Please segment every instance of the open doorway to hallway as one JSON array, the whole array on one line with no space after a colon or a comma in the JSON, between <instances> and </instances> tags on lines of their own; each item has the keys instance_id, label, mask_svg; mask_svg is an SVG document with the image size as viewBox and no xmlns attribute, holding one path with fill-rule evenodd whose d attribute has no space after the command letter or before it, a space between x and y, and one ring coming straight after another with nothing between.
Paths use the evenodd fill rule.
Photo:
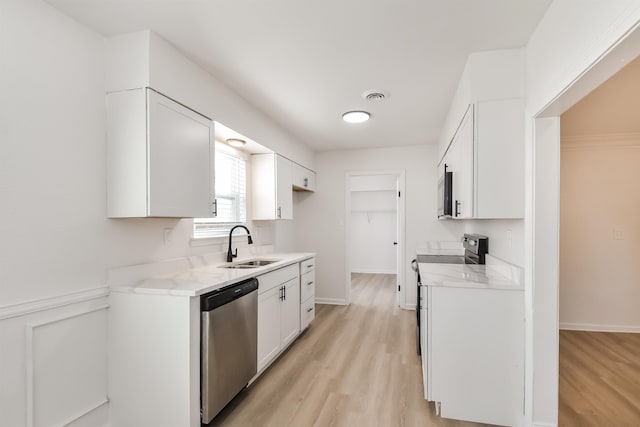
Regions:
<instances>
[{"instance_id":1,"label":"open doorway to hallway","mask_svg":"<svg viewBox=\"0 0 640 427\"><path fill-rule=\"evenodd\" d=\"M349 172L346 177L346 217L345 238L347 250L346 281L350 291L353 274L395 275L393 286L396 306L404 307L404 277L402 262L404 258L404 205L403 201L404 185L404 171L374 171L372 172Z\"/></svg>"},{"instance_id":2,"label":"open doorway to hallway","mask_svg":"<svg viewBox=\"0 0 640 427\"><path fill-rule=\"evenodd\" d=\"M638 113L640 109L640 58L637 58L561 115L560 206L559 324L560 328L559 401L559 425L637 425L640 421L640 281L640 265L637 261L635 244L640 238L640 124Z\"/></svg>"}]
</instances>

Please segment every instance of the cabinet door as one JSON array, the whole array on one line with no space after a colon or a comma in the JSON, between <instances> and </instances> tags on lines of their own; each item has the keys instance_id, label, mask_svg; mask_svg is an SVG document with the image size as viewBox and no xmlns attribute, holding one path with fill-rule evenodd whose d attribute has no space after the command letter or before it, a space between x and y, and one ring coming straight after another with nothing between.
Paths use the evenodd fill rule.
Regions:
<instances>
[{"instance_id":1,"label":"cabinet door","mask_svg":"<svg viewBox=\"0 0 640 427\"><path fill-rule=\"evenodd\" d=\"M313 296L312 296L301 304L300 309L301 326L301 330L305 330L313 320L315 316L315 304Z\"/></svg>"},{"instance_id":2,"label":"cabinet door","mask_svg":"<svg viewBox=\"0 0 640 427\"><path fill-rule=\"evenodd\" d=\"M456 218L473 218L474 182L474 132L473 105L470 105L453 140L447 160L453 174L453 216Z\"/></svg>"},{"instance_id":3,"label":"cabinet door","mask_svg":"<svg viewBox=\"0 0 640 427\"><path fill-rule=\"evenodd\" d=\"M281 156L276 155L276 219L293 219L293 207L292 184L292 169L293 167L291 161Z\"/></svg>"},{"instance_id":4,"label":"cabinet door","mask_svg":"<svg viewBox=\"0 0 640 427\"><path fill-rule=\"evenodd\" d=\"M300 190L315 191L315 172L312 171L302 166L293 163L293 179L292 183L294 188Z\"/></svg>"},{"instance_id":5,"label":"cabinet door","mask_svg":"<svg viewBox=\"0 0 640 427\"><path fill-rule=\"evenodd\" d=\"M281 291L280 287L276 287L260 295L258 301L258 348L257 352L258 364L258 371L262 370L275 356L280 349L281 335L280 337L281 321L281 301L280 299Z\"/></svg>"},{"instance_id":6,"label":"cabinet door","mask_svg":"<svg viewBox=\"0 0 640 427\"><path fill-rule=\"evenodd\" d=\"M524 218L524 137L525 133L524 124L524 106L522 100L517 99L486 102L477 103L476 150L476 190L475 217L480 218Z\"/></svg>"},{"instance_id":7,"label":"cabinet door","mask_svg":"<svg viewBox=\"0 0 640 427\"><path fill-rule=\"evenodd\" d=\"M211 204L214 198L214 138L213 121L200 115L152 90L147 89L148 117L148 153L147 173L148 177L148 215L164 217L212 217Z\"/></svg>"},{"instance_id":8,"label":"cabinet door","mask_svg":"<svg viewBox=\"0 0 640 427\"><path fill-rule=\"evenodd\" d=\"M285 283L285 295L281 304L281 343L283 348L287 346L298 334L300 331L300 309L299 278L295 278Z\"/></svg>"},{"instance_id":9,"label":"cabinet door","mask_svg":"<svg viewBox=\"0 0 640 427\"><path fill-rule=\"evenodd\" d=\"M303 302L315 295L315 271L312 270L300 276L300 302Z\"/></svg>"}]
</instances>

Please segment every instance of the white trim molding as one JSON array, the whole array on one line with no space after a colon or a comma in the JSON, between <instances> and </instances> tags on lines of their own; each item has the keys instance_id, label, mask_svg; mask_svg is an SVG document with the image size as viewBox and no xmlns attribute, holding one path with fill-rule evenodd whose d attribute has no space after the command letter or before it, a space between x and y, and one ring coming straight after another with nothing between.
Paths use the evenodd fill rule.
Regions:
<instances>
[{"instance_id":1,"label":"white trim molding","mask_svg":"<svg viewBox=\"0 0 640 427\"><path fill-rule=\"evenodd\" d=\"M51 297L0 307L0 320L10 319L16 317L23 316L51 309L79 303L101 298L109 296L109 288L105 286L97 288L74 292L58 296Z\"/></svg>"},{"instance_id":2,"label":"white trim molding","mask_svg":"<svg viewBox=\"0 0 640 427\"><path fill-rule=\"evenodd\" d=\"M561 322L559 326L560 330L582 331L597 332L604 332L627 333L640 333L640 326L608 325L593 324L577 323L573 323Z\"/></svg>"},{"instance_id":3,"label":"white trim molding","mask_svg":"<svg viewBox=\"0 0 640 427\"><path fill-rule=\"evenodd\" d=\"M618 133L616 134L602 134L575 136L569 136L561 137L561 151L586 150L624 148L640 148L640 133Z\"/></svg>"},{"instance_id":4,"label":"white trim molding","mask_svg":"<svg viewBox=\"0 0 640 427\"><path fill-rule=\"evenodd\" d=\"M532 425L532 427L558 427L558 424L556 423L538 423L534 422Z\"/></svg>"},{"instance_id":5,"label":"white trim molding","mask_svg":"<svg viewBox=\"0 0 640 427\"><path fill-rule=\"evenodd\" d=\"M366 274L385 274L396 275L396 270L380 269L371 269L353 268L351 272L353 273Z\"/></svg>"},{"instance_id":6,"label":"white trim molding","mask_svg":"<svg viewBox=\"0 0 640 427\"><path fill-rule=\"evenodd\" d=\"M315 299L315 303L317 304L332 305L348 305L347 301L344 299L324 298L320 298L316 297Z\"/></svg>"}]
</instances>

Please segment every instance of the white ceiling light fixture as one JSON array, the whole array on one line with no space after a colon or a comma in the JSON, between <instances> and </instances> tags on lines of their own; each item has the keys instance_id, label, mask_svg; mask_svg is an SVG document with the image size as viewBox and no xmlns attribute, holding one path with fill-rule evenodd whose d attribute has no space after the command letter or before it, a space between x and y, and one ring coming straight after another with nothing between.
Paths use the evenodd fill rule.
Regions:
<instances>
[{"instance_id":1,"label":"white ceiling light fixture","mask_svg":"<svg viewBox=\"0 0 640 427\"><path fill-rule=\"evenodd\" d=\"M239 148L244 146L246 143L246 141L242 139L234 138L230 138L226 140L226 142L227 144L233 147Z\"/></svg>"},{"instance_id":2,"label":"white ceiling light fixture","mask_svg":"<svg viewBox=\"0 0 640 427\"><path fill-rule=\"evenodd\" d=\"M367 121L370 117L370 113L363 111L359 110L350 111L346 112L342 115L343 120L348 123L362 123Z\"/></svg>"}]
</instances>

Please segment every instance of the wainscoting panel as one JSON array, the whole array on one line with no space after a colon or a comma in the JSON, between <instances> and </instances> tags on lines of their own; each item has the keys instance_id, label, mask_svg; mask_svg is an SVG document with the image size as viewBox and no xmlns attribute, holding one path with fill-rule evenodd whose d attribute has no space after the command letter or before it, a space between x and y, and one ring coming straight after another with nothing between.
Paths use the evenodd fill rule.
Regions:
<instances>
[{"instance_id":1,"label":"wainscoting panel","mask_svg":"<svg viewBox=\"0 0 640 427\"><path fill-rule=\"evenodd\" d=\"M106 403L107 353L107 304L97 307L69 313L62 316L26 325L27 427L66 426Z\"/></svg>"}]
</instances>

